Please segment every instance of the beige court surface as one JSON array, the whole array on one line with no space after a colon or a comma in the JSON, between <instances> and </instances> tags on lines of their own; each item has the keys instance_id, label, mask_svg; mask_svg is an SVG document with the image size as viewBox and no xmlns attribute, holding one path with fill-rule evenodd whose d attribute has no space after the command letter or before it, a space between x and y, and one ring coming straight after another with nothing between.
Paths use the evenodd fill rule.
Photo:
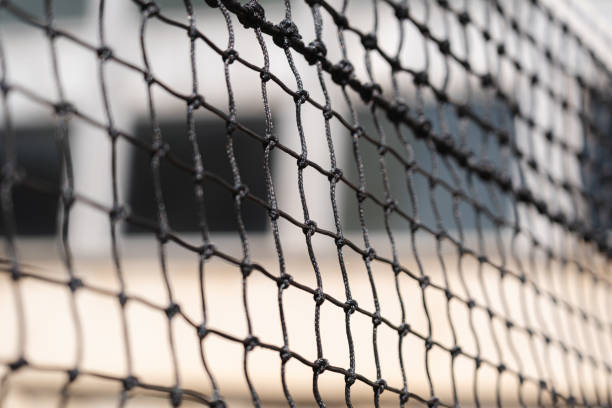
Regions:
<instances>
[{"instance_id":1,"label":"beige court surface","mask_svg":"<svg viewBox=\"0 0 612 408\"><path fill-rule=\"evenodd\" d=\"M478 346L470 329L470 310L465 303L466 295L456 273L449 274L449 288L458 296L448 303L444 292L433 286L445 285L439 259L433 250L423 250L420 260L433 285L425 289L426 306L431 319L432 340L436 343L427 354L428 364L436 396L445 403L452 403L452 382L450 349L454 346L448 312L463 353L455 359L454 376L459 401L464 405L473 405L474 357L479 346L483 362L477 373L478 400L485 405L495 405L497 381L501 387L501 398L509 405L518 405L519 369L527 379L520 390L525 401L535 404L538 390L537 373L530 347L534 347L561 393L566 381L561 343L584 350L585 335L597 332L572 333L571 328L594 330L560 310L542 296L536 302L533 290L513 277L500 278L495 269L484 267L481 281L476 262L465 259L461 268L475 305L473 319ZM129 298L125 308L134 372L140 382L173 388L175 381L169 333L175 346L180 387L212 396L211 384L203 368L195 328L202 320L197 256L168 244L167 264L174 298L182 310L169 324L164 311L168 304L154 240L140 239L127 243L122 263ZM67 286L32 278L22 278L18 286L24 301L25 355L34 368L24 368L10 376L6 406L39 406L59 399L67 371L73 367L78 343L71 310L71 293ZM107 406L120 398L121 382L90 376L85 373L124 378L127 371L116 275L108 259L82 257L74 263L86 286L73 293L82 328L82 375L70 386L70 406ZM248 335L242 296L242 278L238 267L213 257L204 266L208 326L240 340ZM404 273L398 277L407 322L413 331L404 338L401 349L409 391L426 399L430 392L425 363L425 342L428 326L419 283ZM243 370L243 344L212 333L203 339L206 360L225 400L232 406L249 406L251 402ZM254 335L263 343L282 347L277 283L256 270L247 279L247 302ZM313 295L292 285L282 295L290 349L312 363L316 360ZM285 405L278 352L259 347L248 353L249 374L257 393L266 406ZM324 356L332 366L348 368L349 359L343 309L327 300L321 307L320 329ZM356 358L356 372L372 381L376 381L371 317L357 311L350 318ZM17 350L17 315L14 305L15 288L6 273L0 276L0 318L4 326L0 349L0 360L11 361ZM376 332L382 377L391 387L402 388L397 331L383 323ZM401 324L401 308L395 288L394 274L389 266L374 261L372 271L383 317L396 327ZM288 389L298 406L311 406L315 403L312 392L312 368L292 357L285 366ZM53 248L42 242L26 245L25 255L35 275L66 282L66 273L59 261L52 261ZM363 260L345 251L352 295L364 311L374 313L373 296ZM554 270L556 282L550 279L554 272L539 264L541 291L559 291L559 298L573 302L584 279L569 270ZM345 298L340 271L334 251L324 250L325 241L318 243L324 292L343 302ZM576 361L570 352L571 387L582 386L587 393L606 388L604 374ZM344 406L344 375L328 371L319 376L320 395L329 406ZM308 258L298 252L289 257L287 268L297 283L316 289L314 273ZM128 406L166 406L168 394L136 388L129 395ZM358 380L351 388L351 399L356 406L370 406L373 402L373 388ZM447 267L457 271L456 258L449 247L443 257ZM388 391L381 394L381 403L397 404L399 394ZM275 258L253 258L272 272L276 270ZM531 306L525 317L521 310L521 298L529 305L539 305L540 321ZM509 368L500 378L496 367L502 361ZM531 345L525 327L530 327L537 333ZM553 325L557 316L563 317L560 333ZM549 333L553 341L548 347L540 333ZM495 316L491 321L484 306L488 302ZM418 265L407 260L406 266L418 273ZM254 244L254 252L266 250L265 244ZM236 243L229 240L224 248L231 251ZM592 349L594 357L600 359L599 348ZM517 325L508 331L506 319ZM498 342L501 360L494 343Z\"/></svg>"}]
</instances>

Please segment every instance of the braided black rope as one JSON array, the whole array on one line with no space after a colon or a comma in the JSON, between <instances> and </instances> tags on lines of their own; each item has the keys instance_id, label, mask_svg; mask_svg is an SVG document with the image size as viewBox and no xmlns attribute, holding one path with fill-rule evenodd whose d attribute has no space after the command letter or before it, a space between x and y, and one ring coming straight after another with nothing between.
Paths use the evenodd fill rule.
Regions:
<instances>
[{"instance_id":1,"label":"braided black rope","mask_svg":"<svg viewBox=\"0 0 612 408\"><path fill-rule=\"evenodd\" d=\"M304 0L314 23L314 40L303 40L292 9L297 2L284 1L284 19L277 24L267 20L265 10L257 0L206 0L200 5L184 0L187 22L169 17L154 1L132 0L140 11L140 66L115 55L106 40L105 0L98 1L98 45L56 27L53 0L45 0L45 18L41 20L22 9L16 1L0 1L0 11L44 32L49 42L56 96L52 100L11 79L3 44L12 39L0 36L0 74L3 156L0 195L8 261L0 269L12 278L19 348L15 359L0 362L8 368L0 381L0 403L9 391L11 377L17 370L67 371L59 406L69 403L71 385L81 375L122 383L118 406L123 406L134 388L162 392L175 407L187 399L217 408L227 404L206 354L205 338L212 335L244 346L242 372L254 407L265 403L255 387L256 367L249 366L249 354L258 347L279 353L283 398L290 407L296 406L286 368L293 359L313 369L312 392L317 406L326 406L319 386L326 372L343 375L345 404L352 407L356 396L351 390L358 381L372 388L374 406L385 405L384 392L397 394L394 402L404 408L410 399L431 407L487 404L480 381L485 372L495 371L495 404L503 407L508 377L516 383L516 403L528 407L527 392L537 388L537 405L612 406L612 284L608 268L612 247L607 237L612 211L605 188L610 186L610 84L612 72L569 26L538 0L512 2L508 9L504 1L483 2L484 25L473 16L467 0L460 6L445 0L423 1L421 11L409 0L371 0L372 30L363 32L348 17L353 1ZM65 367L51 367L27 361L23 279L68 287L76 339L73 363ZM58 219L60 254L69 278L62 280L26 270L18 255L13 196L15 186L57 198L60 203ZM119 302L127 371L123 378L83 369L82 311L75 300L81 290L115 298ZM62 178L60 188L21 170L16 151L16 134L10 100L16 94L50 110L55 119ZM117 293L87 283L73 266L69 235L71 209L76 202L108 215L113 266L120 285ZM168 385L144 383L134 373L125 304L134 301L166 315L174 382ZM112 206L107 206L76 192L68 129L72 118L107 132L111 148ZM166 306L132 295L126 287L118 237L120 223L134 224L155 235L167 300ZM225 260L240 273L247 334L244 338L210 327L207 317L206 272L210 258ZM61 56L55 43L60 38L97 54L104 122L90 117L67 99L58 66ZM116 127L104 68L110 62L143 75L146 86L151 140L146 142ZM147 34L152 21L184 30L189 37L191 89L186 95L153 75ZM119 139L149 154L158 219L150 220L129 212L120 200L117 149ZM193 243L172 232L160 172L162 162L193 178L193 193L197 208L199 241ZM259 340L252 324L253 303L249 303L248 282L253 271L276 283L282 342L273 345ZM167 246L175 244L197 255L202 322L185 313L173 291ZM215 246L207 222L205 180L231 193L241 254L226 253ZM313 296L316 356L305 357L291 349L285 292L290 287ZM182 386L173 323L180 318L195 329L204 376L212 388L212 396ZM187 139L193 152L189 164L176 156L162 135L155 99L157 89L186 104ZM239 121L231 68L234 63L259 74L265 129L262 135ZM279 270L267 270L252 256L242 208L247 201L261 207L268 215ZM207 169L205 138L196 133L195 111L204 109L226 124L225 151L232 178L227 180ZM226 110L209 102L198 88L198 46L208 46L223 66L227 99ZM337 366L324 351L320 321L325 301L342 310L348 347L348 367ZM287 271L279 220L303 234L317 287L305 285ZM266 196L258 197L243 183L235 147L244 136L262 143ZM302 220L281 207L273 175L275 154L294 158ZM312 240L318 234L335 246L346 299L338 299L323 290L323 271ZM335 231L320 228L311 214L304 178L307 170L329 179L320 183L328 191ZM276 134L268 89L273 85L293 100L299 152L288 147L290 135ZM375 377L367 376L357 362L352 316L356 314L370 318ZM319 163L310 158L304 122L305 105L322 113L324 128L317 142L326 143L329 163ZM382 325L396 333L402 383L387 382L379 345ZM384 316L380 301L388 295L377 288L376 264L383 264L393 275L401 321ZM352 271L346 259L354 253L362 257L374 304L359 305L351 290ZM404 344L408 335L422 342L427 394L410 391L412 353ZM196 21L196 4L225 22L228 42L222 49ZM349 135L357 183L339 168L339 149L331 128L336 121ZM263 61L262 66L240 57L236 41L237 21L258 41ZM357 209L361 245L348 237L339 200L339 187L355 195L347 200ZM374 249L367 209L370 204L381 214L391 257L382 256ZM431 361L439 350L449 356L451 398L441 397ZM446 298L444 319L450 328L451 344L440 341L430 303L433 290ZM433 239L443 282L432 280L420 246L423 233ZM384 13L394 13L398 39L395 54L385 50L381 27ZM473 363L471 396L465 402L456 361L465 358ZM366 146L375 148L382 197L369 185ZM305 61L313 68L323 100L310 96L298 66ZM406 310L403 278L417 284L422 310ZM328 59L324 35L331 20L342 59L335 63ZM471 30L481 36L485 71L473 69ZM351 53L349 36L356 36L363 48L365 77L360 77ZM410 47L423 47L424 67L412 68L404 58ZM461 207L467 207L475 219L476 245L470 244ZM466 308L470 334L458 333L455 307ZM431 77L434 50L443 58L441 85ZM439 190L451 197L452 226L446 225ZM379 63L389 70L391 95L377 81ZM542 19L550 43L542 43L533 31L535 19ZM272 45L282 50L286 66L272 65L269 50ZM427 328L422 332L409 325L413 313L424 314ZM374 125L373 133L364 127L358 110L363 104ZM433 33L432 14L442 15L443 36ZM454 95L448 83L464 82L465 96ZM397 219L408 225L407 239L398 240ZM545 124L535 113L538 106L545 106L550 120ZM407 27L419 33L420 44L408 43ZM281 81L280 69L289 70L296 86ZM423 203L432 211L434 224L423 221ZM476 329L478 315L486 315L487 330ZM437 121L427 115L428 100L434 101ZM483 110L476 108L479 91L489 103ZM481 139L478 150L467 144L473 133ZM493 343L494 356L483 355L484 342ZM528 350L518 349L517 336L527 338ZM498 149L501 159L492 163L488 151ZM416 272L401 262L407 256L415 262ZM509 298L509 289L518 285L519 299ZM519 302L521 316L512 315L512 302ZM391 179L401 178L402 190L393 189ZM572 177L570 166L579 167L581 180ZM467 280L470 269L475 272L478 286ZM452 131L448 111L458 124L458 131ZM458 257L453 261L444 247L451 246ZM426 192L418 191L417 180L425 180ZM430 161L416 154L421 144ZM459 28L460 39L453 38L451 25ZM337 87L341 98L332 98L331 86ZM391 165L404 169L399 176L391 171ZM467 336L473 343L472 351L463 344ZM410 78L412 97L406 90L406 77ZM486 225L492 225L493 235L485 234ZM399 197L405 197L409 205L401 207ZM497 294L490 288L492 279L498 287Z\"/></svg>"}]
</instances>

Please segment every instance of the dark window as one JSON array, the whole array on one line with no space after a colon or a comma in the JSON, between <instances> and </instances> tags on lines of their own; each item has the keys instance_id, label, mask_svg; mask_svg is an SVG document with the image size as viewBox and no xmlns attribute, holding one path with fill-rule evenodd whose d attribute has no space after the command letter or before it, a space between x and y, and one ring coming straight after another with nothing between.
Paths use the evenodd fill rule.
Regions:
<instances>
[{"instance_id":1,"label":"dark window","mask_svg":"<svg viewBox=\"0 0 612 408\"><path fill-rule=\"evenodd\" d=\"M56 0L52 2L54 16L58 19L80 17L85 14L87 6L87 2L82 0L77 1L71 0ZM41 21L46 21L44 0L20 0L13 3L17 6L17 7ZM0 8L0 22L12 22L21 21L21 19L15 16L10 12Z\"/></svg>"},{"instance_id":2,"label":"dark window","mask_svg":"<svg viewBox=\"0 0 612 408\"><path fill-rule=\"evenodd\" d=\"M21 127L16 130L17 156L18 168L25 173L26 178L33 180L41 180L58 191L59 189L61 173L58 146L54 126L41 126L39 127ZM58 206L58 195L48 195L19 184L13 188L13 196L14 218L18 234L31 236L36 235L52 235L56 233ZM4 143L5 139L3 137L0 153L4 164L5 147ZM0 227L3 233L5 232L4 223L4 217L0 217Z\"/></svg>"},{"instance_id":3,"label":"dark window","mask_svg":"<svg viewBox=\"0 0 612 408\"><path fill-rule=\"evenodd\" d=\"M185 3L181 0L157 0L156 3L162 10L167 9L185 9ZM278 6L279 7L284 7L282 1L274 0L258 0L259 4L266 8ZM192 5L195 7L202 7L206 6L203 0L198 1L192 1Z\"/></svg>"},{"instance_id":4,"label":"dark window","mask_svg":"<svg viewBox=\"0 0 612 408\"><path fill-rule=\"evenodd\" d=\"M162 190L171 229L180 232L198 232L198 219L193 176L164 159L160 166ZM218 119L196 121L196 131L205 169L220 177L232 186L234 184L230 164L226 150L227 139L225 122ZM135 215L157 221L157 210L150 159L150 155L140 150L135 150L132 156L128 199L131 210ZM261 143L237 129L233 134L235 155L240 172L242 183L248 186L249 191L258 197L265 199L265 181L263 167L263 149ZM209 179L204 180L204 191L207 223L210 231L237 231L237 226L233 196L230 190ZM193 152L191 143L188 139L187 123L184 119L163 121L160 125L163 139L169 146L172 154L191 167L193 166ZM247 229L253 231L263 231L266 225L267 217L264 208L245 198L242 202L242 217ZM261 134L265 125L262 117L240 118L240 123ZM148 121L140 124L137 129L137 137L150 145L152 137L151 126ZM128 232L145 232L134 225L128 225Z\"/></svg>"},{"instance_id":5,"label":"dark window","mask_svg":"<svg viewBox=\"0 0 612 408\"><path fill-rule=\"evenodd\" d=\"M456 184L441 156L433 147L428 146L426 140L415 138L414 133L405 126L401 126L401 136L411 147L417 166L428 174L432 174L432 156L436 158L437 170L436 179L463 190L466 198L475 200L495 213L495 203L491 201L490 183L484 183L474 174L472 178L473 196L468 187L468 173L452 159L448 159L453 167L460 184ZM472 152L477 160L483 160L500 168L503 164L500 146L494 135L484 136L482 130L473 123L468 123L465 133L465 147ZM367 190L384 202L385 193L377 148L367 140L359 139L359 148L363 163ZM430 192L430 181L427 175L417 171L412 171L411 182L417 209L419 221L437 231L436 218ZM389 153L385 157L391 194L407 215L413 215L414 211L408 190L406 173L403 165ZM438 184L433 190L433 194L443 228L447 230L456 230L457 226L453 212L453 201L451 192ZM383 111L379 110L376 115L387 140L386 144L394 149L409 163L410 158L402 140ZM492 111L486 112L487 106L482 102L470 106L484 118L500 125L505 124L513 134L512 119L508 111L494 103ZM384 228L384 213L382 208L369 200L365 200L363 205L366 225L370 230L380 230ZM357 200L353 192L345 190L348 196L344 203L344 219L349 229L355 230L360 228ZM459 216L463 230L476 229L476 217L474 208L466 199L460 199ZM346 136L347 151L344 172L354 184L358 185L358 173L352 146L351 138ZM460 125L453 108L445 107L443 111L448 132L456 144L460 143ZM370 110L359 111L360 124L371 137L378 140L379 136ZM425 107L424 114L431 123L435 133L441 134L438 106L430 105ZM504 214L510 210L508 199L496 189L499 207ZM395 217L391 222L394 229L409 229L409 223ZM481 216L481 225L483 229L492 228L493 224L488 216Z\"/></svg>"},{"instance_id":6,"label":"dark window","mask_svg":"<svg viewBox=\"0 0 612 408\"><path fill-rule=\"evenodd\" d=\"M584 189L589 195L587 201L588 214L586 222L599 234L603 234L608 243L612 245L612 212L609 204L612 200L612 162L609 157L612 146L607 139L601 140L595 137L585 137L583 133L584 151L588 158L579 161L581 179ZM612 123L608 104L595 100L590 108L593 122L598 129L608 129L612 132ZM585 125L583 132L587 132Z\"/></svg>"}]
</instances>

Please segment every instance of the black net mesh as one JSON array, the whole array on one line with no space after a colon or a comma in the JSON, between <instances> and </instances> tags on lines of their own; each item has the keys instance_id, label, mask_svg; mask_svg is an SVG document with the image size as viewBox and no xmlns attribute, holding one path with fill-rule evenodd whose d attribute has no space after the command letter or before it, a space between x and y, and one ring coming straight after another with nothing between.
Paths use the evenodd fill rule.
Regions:
<instances>
[{"instance_id":1,"label":"black net mesh","mask_svg":"<svg viewBox=\"0 0 612 408\"><path fill-rule=\"evenodd\" d=\"M612 406L612 311L607 231L611 223L610 70L571 25L540 1L354 0L235 1L130 2L130 42L138 41L139 55L121 55L107 38L117 28L104 0L92 2L97 20L88 23L90 36L78 35L57 23L55 1L47 0L32 12L17 1L2 0L0 12L44 40L51 67L40 73L52 91L47 92L17 79L11 45L20 38L1 27L0 64L2 159L1 198L6 249L1 268L10 291L12 323L2 324L3 337L13 337L16 346L2 357L2 397L6 402L24 372L53 372L64 376L56 392L61 407L70 404L78 383L89 377L117 385L115 405L123 406L144 391L176 406L184 404L223 406L235 398L247 405L312 405L543 406ZM64 347L71 351L62 364L47 365L30 356L33 335L28 325L27 299L45 294L28 290L30 281L66 289L74 333ZM97 370L84 363L89 309L78 302L88 292L111 299L121 312L106 317L120 321L124 365L114 370ZM88 282L89 273L75 261L72 215L78 205L104 217L110 243L106 258L118 285L111 289ZM129 311L135 304L168 319L164 330L149 337L167 337L171 379L149 381L133 363L135 348ZM13 116L21 103L36 105L53 123L53 163L38 173L23 166L20 145L23 133ZM22 221L41 212L25 201L53 204L61 274L20 255ZM98 200L79 187L74 144L81 135L72 124L98 130L109 150L110 170L87 180L111 185L109 200ZM164 291L147 298L127 282L137 267L126 265L132 231L156 240L156 253L148 253L161 271ZM189 70L168 76L157 75L154 55L161 42L154 30L181 32L173 47L188 47L189 59L171 61ZM177 274L168 254L179 249L182 257L198 260L189 276L201 302L195 314L187 311L172 284ZM133 89L143 94L143 130L131 131L119 124L118 100L130 98ZM221 271L239 282L239 291L220 306L204 284ZM201 367L196 382L186 382L181 373L178 345L186 335L198 341L190 355ZM97 110L82 105L67 92L74 71L92 69L82 87L102 102ZM253 319L272 295L277 336L261 336ZM239 308L241 330L220 329L207 316ZM62 64L62 46L93 55L95 67ZM124 193L120 149L126 149L145 170L132 169L132 183ZM223 362L239 353L241 364L230 372L244 387L223 386ZM167 131L161 99L180 105L177 126ZM114 75L121 70L141 88L108 91ZM252 280L273 282L275 294L249 290ZM212 342L240 345L221 354L206 352ZM296 347L298 327L309 333L307 348ZM341 329L342 336L326 334L325 318ZM274 366L274 388L259 384ZM267 351L265 364L252 364L253 353ZM180 75L189 79L189 88L172 85ZM178 320L191 327L191 335L176 330ZM258 240L269 240L268 251L256 251ZM341 291L327 290L330 279L341 285ZM305 294L309 300L299 305L292 300ZM252 125L244 111L257 111ZM215 69L218 82L205 79Z\"/></svg>"}]
</instances>

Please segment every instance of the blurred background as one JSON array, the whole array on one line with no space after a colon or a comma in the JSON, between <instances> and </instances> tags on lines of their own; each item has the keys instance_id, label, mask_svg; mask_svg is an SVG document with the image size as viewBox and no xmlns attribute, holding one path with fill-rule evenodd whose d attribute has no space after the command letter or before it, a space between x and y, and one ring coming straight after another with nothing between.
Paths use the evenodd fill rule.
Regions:
<instances>
[{"instance_id":1,"label":"blurred background","mask_svg":"<svg viewBox=\"0 0 612 408\"><path fill-rule=\"evenodd\" d=\"M122 221L117 225L118 265L114 260L109 214L116 185L119 203L138 217L157 223L158 202L149 153L137 145L152 146L154 134L146 81L144 55L157 82L150 88L159 129L171 152L186 163L194 161L185 101L175 96L192 94L190 42L185 28L151 17L142 30L143 12L137 1L106 0L102 27L113 57L102 64L96 50L100 45L99 0L52 0L55 27L69 34L57 36L53 52L44 28L47 17L43 0L20 0L0 7L3 81L18 89L3 99L1 153L6 158L8 131L15 133L17 163L28 179L44 180L52 191L62 191L64 172L58 118L50 105L60 100L53 65L54 53L65 99L79 110L66 124L76 192L81 198L70 208L67 234L75 273L87 286L72 292L65 286L68 276L61 236L62 213L60 196L17 184L12 190L17 253L26 270L44 278L12 280L10 274L0 274L0 369L3 406L167 406L171 387L194 390L211 399L215 388L202 363L199 337L189 321L201 323L200 255L170 240L160 261L158 236L145 227ZM384 133L389 147L424 170L410 176L415 200L406 191L406 167L398 160L386 159L388 187L382 182L378 146L359 139L363 181L353 151L355 144L349 128L336 117L328 123L337 163L346 179L384 201L388 193L425 227L411 234L410 222L394 213L388 219L397 250L390 245L384 211L368 199L360 207L355 192L342 182L336 188L338 215L346 238L363 248L362 223L367 227L369 242L379 256L396 260L417 276L423 271L434 284L422 291L418 281L382 262L371 263L381 315L398 327L405 320L413 331L398 344L398 332L384 324L377 329L377 358L372 343L372 318L359 312L351 315L356 372L374 382L379 375L399 391L406 380L409 391L428 401L432 394L445 404L493 406L501 401L503 406L536 405L541 377L563 395L581 395L591 402L610 391L610 334L593 321L581 322L578 309L609 323L609 288L581 271L583 266L604 280L610 278L607 259L595 248L503 194L492 193L490 185L445 162L429 143L406 130L401 136L383 112L376 117L355 91L347 90L352 107L330 75L324 74L333 111L377 140ZM488 0L449 1L451 9L468 12L474 24L467 29L435 1L410 0L410 14L436 37L450 39L452 52L468 60L473 71L493 75L499 86L535 119L536 132L514 117L511 108L454 60L448 58L410 22L399 23L389 2L377 2L375 19L372 1L352 0L344 12L351 26L377 35L379 47L411 70L427 72L431 83L508 133L538 164L538 169L526 169L499 141L473 123L460 118L452 104L440 104L430 90L419 91L408 73L394 74L380 53L367 51L355 33L345 33L346 58L331 13L321 10L328 61L350 60L361 83L377 80L386 99L400 100L430 121L436 134L448 134L483 161L497 167L563 214L604 231L609 227L610 213L549 181L561 179L603 198L606 184L574 156L546 143L542 129L553 129L572 150L586 149L581 117L567 114L541 89L532 90L529 76L516 73L510 60L522 61L524 72L537 73L542 83L589 113L600 128L609 129L608 112L583 96L570 77L578 74L605 93L610 81L576 41L569 41L527 2L498 1L507 14L505 21ZM234 61L226 81L222 57L203 40L194 42L198 88L207 103L227 115L231 91L239 124L264 136L267 126L259 72ZM240 267L214 256L204 263L207 326L241 340L249 336ZM243 366L244 344L213 333L200 342L220 396L230 406L253 406ZM171 231L194 248L202 245L192 175L162 159L159 181ZM608 63L611 58L607 17L612 11L609 1L543 1ZM248 278L246 303L254 335L263 343L283 347L277 282L256 270ZM244 254L231 191L208 179L203 183L210 240L218 250L240 259ZM290 285L282 294L290 349L312 363L317 359L313 294ZM227 157L226 121L202 107L194 112L194 126L206 169L233 185L233 170ZM252 261L279 277L280 267L267 209L247 199L241 209ZM285 406L279 352L256 346L247 357L250 380L264 406ZM277 149L271 153L271 173L279 208L298 221L304 220L295 158ZM268 197L262 143L239 129L234 136L234 152L242 181L255 197ZM281 217L277 223L287 271L298 283L316 289L316 278L302 230ZM326 301L319 312L323 355L333 367L350 367L343 308ZM293 98L272 80L267 87L274 136L288 149L302 151ZM336 232L328 177L306 166L303 181L308 212L319 228ZM314 233L311 241L325 292L344 303L345 289L334 238ZM306 102L299 113L310 160L326 170L332 168L322 111ZM370 279L361 254L348 249L342 252L353 297L364 310L375 311ZM199 0L192 9L196 27L222 51L228 46L228 27L221 10ZM312 368L293 358L286 363L286 385L298 406L314 406ZM260 68L265 63L257 37L230 13L236 50L241 58ZM344 375L327 371L318 378L321 397L328 406L345 406ZM296 71L313 101L326 105L316 67L293 51ZM271 72L291 90L298 88L284 52L265 34ZM292 18L306 44L315 39L313 17L306 1L291 1ZM510 17L568 67L565 73L548 62L539 49L509 28ZM177 0L155 1L165 19L190 24L184 2ZM455 203L452 192L436 183L457 187L508 224L497 226L492 217L480 216L467 199ZM372 387L359 380L350 388L354 406L373 406ZM285 17L285 5L280 0L260 0L269 22L278 23ZM137 387L123 394L120 379L130 374L161 389ZM527 270L535 285L502 276L493 264L512 271ZM492 261L489 265L460 255L454 240ZM117 300L119 264L130 299L123 309ZM104 92L115 127L133 138L110 139ZM169 321L164 312L169 303L168 286L182 313ZM31 366L12 372L9 365L23 353ZM398 406L399 394L384 391L380 404ZM66 388L66 372L76 365L82 374ZM482 306L473 309L435 286ZM425 229L445 231L453 240L439 240ZM572 350L593 356L599 364L584 363ZM486 42L476 27L487 27L495 42ZM504 44L510 59L497 56L495 44ZM507 327L507 322L544 334L533 337L526 330ZM184 395L184 406L200 405L196 398ZM545 243L555 255L533 246L534 240ZM469 354L490 362L477 368ZM464 353L453 359L448 350L459 346ZM437 344L426 354L427 333ZM571 254L584 265L561 261ZM556 295L563 307L539 292ZM328 1L338 11L343 1ZM516 372L535 380L522 382ZM527 232L514 234L514 224ZM593 153L598 161L610 155ZM407 404L423 405L413 397ZM164 264L170 281L164 283Z\"/></svg>"}]
</instances>

